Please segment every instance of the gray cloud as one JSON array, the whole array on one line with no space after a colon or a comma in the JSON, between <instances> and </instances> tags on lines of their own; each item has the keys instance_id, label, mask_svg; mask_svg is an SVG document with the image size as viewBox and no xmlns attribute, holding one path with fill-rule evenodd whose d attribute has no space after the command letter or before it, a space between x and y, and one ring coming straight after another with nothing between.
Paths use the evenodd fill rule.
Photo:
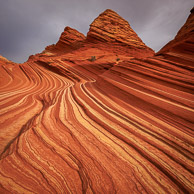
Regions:
<instances>
[{"instance_id":1,"label":"gray cloud","mask_svg":"<svg viewBox=\"0 0 194 194\"><path fill-rule=\"evenodd\" d=\"M169 40L173 39L179 29L185 22L193 5L193 0L146 0L81 0L12 0L1 1L0 8L0 54L7 58L16 62L23 62L27 60L28 56L42 51L46 46L57 42L59 37L65 26L69 26L74 28L85 34L86 34L92 21L102 12L106 9L109 8L114 10L130 23L131 26L147 45L156 51L166 44Z\"/></svg>"}]
</instances>

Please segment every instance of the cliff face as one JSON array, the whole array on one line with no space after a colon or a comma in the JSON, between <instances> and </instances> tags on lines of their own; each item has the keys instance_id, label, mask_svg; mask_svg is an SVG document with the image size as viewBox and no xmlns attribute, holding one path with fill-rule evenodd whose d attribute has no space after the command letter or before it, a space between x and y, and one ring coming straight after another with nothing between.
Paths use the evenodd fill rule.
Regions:
<instances>
[{"instance_id":1,"label":"cliff face","mask_svg":"<svg viewBox=\"0 0 194 194\"><path fill-rule=\"evenodd\" d=\"M185 54L193 58L194 42L194 8L192 8L191 11L191 13L186 22L179 31L173 40L171 41L161 49L158 53L158 55L172 55Z\"/></svg>"},{"instance_id":2,"label":"cliff face","mask_svg":"<svg viewBox=\"0 0 194 194\"><path fill-rule=\"evenodd\" d=\"M173 51L161 51L160 56L153 56L153 52L143 43L129 26L127 22L111 10L107 10L93 22L86 38L78 32L67 27L56 45L46 48L44 52L31 57L25 64L15 64L0 56L0 193L153 193L192 193L194 189L193 184L193 136L194 100L193 50L184 49L187 44L182 44L179 50L173 46L180 39L168 44ZM189 43L192 49L193 43L187 39L187 30L180 30L181 41ZM193 20L189 20L189 26L193 26ZM151 57L145 57L148 53Z\"/></svg>"}]
</instances>

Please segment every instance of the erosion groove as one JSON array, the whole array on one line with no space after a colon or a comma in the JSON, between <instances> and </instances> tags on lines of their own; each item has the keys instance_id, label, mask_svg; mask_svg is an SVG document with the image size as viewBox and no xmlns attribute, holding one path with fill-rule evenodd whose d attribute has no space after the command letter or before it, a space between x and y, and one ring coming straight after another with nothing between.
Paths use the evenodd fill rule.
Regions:
<instances>
[{"instance_id":1,"label":"erosion groove","mask_svg":"<svg viewBox=\"0 0 194 194\"><path fill-rule=\"evenodd\" d=\"M183 39L178 48L174 39L172 50L169 45L156 55L149 54L153 52L131 31L140 50L136 50L133 55L125 51L128 47L121 45L117 45L121 50L121 54L115 51L115 47L111 48L106 41L106 37L112 41L115 37L108 35L112 25L124 25L126 29L129 29L128 23L111 10L107 10L97 18L91 26L92 30L84 43L84 36L78 32L68 27L61 37L58 43L60 49L55 46L49 47L42 53L30 57L28 61L22 64L17 64L0 58L0 189L0 193L194 193L194 180L193 172L194 166L193 160L194 98L194 76L193 67L194 59L191 45L184 51ZM103 22L108 20L107 36L95 32L95 26L104 26ZM105 43L93 43L91 38L95 38L96 34L104 37ZM75 45L70 50L63 52L63 46L71 43ZM66 34L71 38L71 31L76 40L71 39L68 41ZM193 38L189 37L189 44L193 44ZM181 32L181 37L184 37L184 27ZM95 56L95 61L90 61L91 56ZM82 43L75 47L77 40ZM125 41L129 44L133 39ZM187 39L189 32L187 28ZM119 29L115 27L118 33Z\"/></svg>"}]
</instances>

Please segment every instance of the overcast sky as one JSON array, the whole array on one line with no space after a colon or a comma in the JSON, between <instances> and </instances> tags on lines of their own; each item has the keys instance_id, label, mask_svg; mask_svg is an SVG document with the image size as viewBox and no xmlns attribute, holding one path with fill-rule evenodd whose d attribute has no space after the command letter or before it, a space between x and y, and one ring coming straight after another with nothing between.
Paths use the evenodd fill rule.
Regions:
<instances>
[{"instance_id":1,"label":"overcast sky","mask_svg":"<svg viewBox=\"0 0 194 194\"><path fill-rule=\"evenodd\" d=\"M57 42L61 33L67 25L78 30L86 35L89 29L89 26L96 17L105 10L109 8L117 12L121 16L128 21L133 29L148 46L157 51L176 35L177 32L185 22L190 13L190 11L194 4L194 0L1 0L0 5L0 55L1 55L15 62L23 62L27 60L30 55L43 51L46 46Z\"/></svg>"}]
</instances>

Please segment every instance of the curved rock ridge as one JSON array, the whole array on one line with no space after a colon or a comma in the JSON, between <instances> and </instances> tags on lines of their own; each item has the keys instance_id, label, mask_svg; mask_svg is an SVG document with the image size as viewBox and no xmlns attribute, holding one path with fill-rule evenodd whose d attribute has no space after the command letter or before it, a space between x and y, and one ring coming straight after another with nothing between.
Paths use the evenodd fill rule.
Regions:
<instances>
[{"instance_id":1,"label":"curved rock ridge","mask_svg":"<svg viewBox=\"0 0 194 194\"><path fill-rule=\"evenodd\" d=\"M135 32L130 26L129 23L120 16L115 12L109 9L107 9L107 10L98 16L93 22L90 26L89 32L88 32L87 36L87 40L90 42L103 42L120 43L120 44L129 46L133 48L141 49L141 52L144 52L144 50L148 52L153 55L154 52L150 48L145 45Z\"/></svg>"},{"instance_id":2,"label":"curved rock ridge","mask_svg":"<svg viewBox=\"0 0 194 194\"><path fill-rule=\"evenodd\" d=\"M155 56L140 59L123 52L116 54L110 50L103 50L101 44L98 49L96 43L96 47L87 49L83 47L67 52L50 55L46 53L36 55L26 63L20 64L12 63L0 58L0 193L99 193L194 193L194 132L194 69L184 52L180 53L178 58L169 57L169 55Z\"/></svg>"},{"instance_id":3,"label":"curved rock ridge","mask_svg":"<svg viewBox=\"0 0 194 194\"><path fill-rule=\"evenodd\" d=\"M157 54L178 53L184 53L188 55L193 55L194 45L194 10L194 6L191 10L191 13L187 20L180 30L178 32L174 39L174 40L171 41L160 50Z\"/></svg>"}]
</instances>

